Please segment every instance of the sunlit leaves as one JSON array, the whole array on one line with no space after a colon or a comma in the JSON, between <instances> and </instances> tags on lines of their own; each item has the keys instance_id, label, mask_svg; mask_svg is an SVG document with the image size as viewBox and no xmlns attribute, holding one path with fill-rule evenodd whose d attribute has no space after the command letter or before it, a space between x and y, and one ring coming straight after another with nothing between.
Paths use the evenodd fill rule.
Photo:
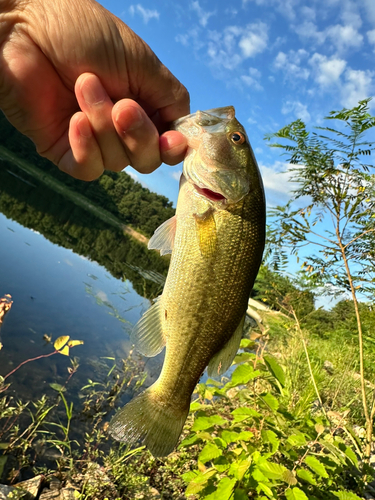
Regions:
<instances>
[{"instance_id":1,"label":"sunlit leaves","mask_svg":"<svg viewBox=\"0 0 375 500\"><path fill-rule=\"evenodd\" d=\"M70 348L75 346L84 344L84 342L80 340L69 340L71 336L60 336L55 340L54 345L55 349L61 354L64 355L69 356L70 352Z\"/></svg>"}]
</instances>

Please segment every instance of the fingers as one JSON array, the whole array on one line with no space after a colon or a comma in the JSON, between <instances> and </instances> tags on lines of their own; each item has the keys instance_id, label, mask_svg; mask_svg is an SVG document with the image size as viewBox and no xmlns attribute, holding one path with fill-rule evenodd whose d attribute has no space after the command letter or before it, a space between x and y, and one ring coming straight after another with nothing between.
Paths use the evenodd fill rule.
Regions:
<instances>
[{"instance_id":1,"label":"fingers","mask_svg":"<svg viewBox=\"0 0 375 500\"><path fill-rule=\"evenodd\" d=\"M175 131L168 131L160 137L154 124L139 104L130 99L122 99L114 105L99 80L95 75L87 73L82 75L77 79L75 90L78 102L82 111L75 114L70 121L69 134L70 149L64 154L59 163L59 168L73 176L82 180L93 180L97 178L103 173L104 169L118 171L130 165L141 173L149 173L153 171L163 162L173 165L182 161L187 145L186 140L183 135Z\"/></svg>"},{"instance_id":2,"label":"fingers","mask_svg":"<svg viewBox=\"0 0 375 500\"><path fill-rule=\"evenodd\" d=\"M159 135L155 126L140 105L130 99L122 99L113 106L112 117L114 125L118 134L121 139L129 159L129 164L134 168L141 173L149 173L155 170L161 163L159 147Z\"/></svg>"}]
</instances>

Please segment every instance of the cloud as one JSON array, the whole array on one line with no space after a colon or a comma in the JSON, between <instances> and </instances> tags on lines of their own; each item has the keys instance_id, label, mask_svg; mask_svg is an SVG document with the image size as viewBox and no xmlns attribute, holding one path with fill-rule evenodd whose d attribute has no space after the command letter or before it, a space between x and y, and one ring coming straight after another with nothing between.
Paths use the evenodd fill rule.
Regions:
<instances>
[{"instance_id":1,"label":"cloud","mask_svg":"<svg viewBox=\"0 0 375 500\"><path fill-rule=\"evenodd\" d=\"M259 70L255 68L250 67L247 75L242 75L240 78L243 83L247 86L259 91L263 90L263 88L261 84L260 85L261 78L261 74Z\"/></svg>"},{"instance_id":2,"label":"cloud","mask_svg":"<svg viewBox=\"0 0 375 500\"><path fill-rule=\"evenodd\" d=\"M160 14L157 10L153 10L144 8L141 4L136 4L138 5L131 5L129 8L129 12L133 17L135 14L139 14L142 17L145 24L147 24L151 18L159 19Z\"/></svg>"},{"instance_id":3,"label":"cloud","mask_svg":"<svg viewBox=\"0 0 375 500\"><path fill-rule=\"evenodd\" d=\"M297 51L291 50L287 54L281 51L277 55L273 63L273 67L277 70L281 70L284 74L285 79L291 80L300 79L307 80L310 74L309 69L301 66L302 61L307 58L308 52L302 48Z\"/></svg>"},{"instance_id":4,"label":"cloud","mask_svg":"<svg viewBox=\"0 0 375 500\"><path fill-rule=\"evenodd\" d=\"M291 172L289 170L291 166L287 163L279 161L275 161L273 165L268 166L260 163L259 166L263 181L268 206L275 206L287 202L290 197L290 193L296 187L290 181Z\"/></svg>"},{"instance_id":5,"label":"cloud","mask_svg":"<svg viewBox=\"0 0 375 500\"><path fill-rule=\"evenodd\" d=\"M194 0L196 1L193 1L190 7L190 8L196 12L199 18L199 24L204 27L206 26L210 17L216 14L216 11L208 12L203 10L198 1L199 0Z\"/></svg>"},{"instance_id":6,"label":"cloud","mask_svg":"<svg viewBox=\"0 0 375 500\"><path fill-rule=\"evenodd\" d=\"M300 119L305 122L309 122L311 118L310 114L307 109L307 106L303 104L299 101L286 101L283 105L281 110L282 114L287 114L292 113L296 116L295 117Z\"/></svg>"},{"instance_id":7,"label":"cloud","mask_svg":"<svg viewBox=\"0 0 375 500\"><path fill-rule=\"evenodd\" d=\"M170 175L174 180L179 181L180 181L180 177L181 177L182 170L180 169L179 171L175 170L170 173Z\"/></svg>"},{"instance_id":8,"label":"cloud","mask_svg":"<svg viewBox=\"0 0 375 500\"><path fill-rule=\"evenodd\" d=\"M208 47L207 52L212 66L221 67L229 70L233 69L246 59L254 57L258 54L262 53L267 47L268 37L268 28L266 24L262 22L249 24L245 27L237 26L227 26L220 32L211 30L208 34Z\"/></svg>"},{"instance_id":9,"label":"cloud","mask_svg":"<svg viewBox=\"0 0 375 500\"><path fill-rule=\"evenodd\" d=\"M322 87L328 87L336 84L339 80L345 68L347 63L343 60L338 58L333 57L329 58L327 56L317 53L316 53L310 58L309 63L312 67L314 72L313 76L316 83Z\"/></svg>"},{"instance_id":10,"label":"cloud","mask_svg":"<svg viewBox=\"0 0 375 500\"><path fill-rule=\"evenodd\" d=\"M363 36L353 26L349 25L341 26L343 25L335 25L327 28L326 35L336 47L339 52L344 52L350 48L357 49L362 45L363 41Z\"/></svg>"},{"instance_id":11,"label":"cloud","mask_svg":"<svg viewBox=\"0 0 375 500\"><path fill-rule=\"evenodd\" d=\"M375 4L374 0L361 0L362 9L363 8L364 8L366 13L366 17L369 22L371 22L375 27Z\"/></svg>"},{"instance_id":12,"label":"cloud","mask_svg":"<svg viewBox=\"0 0 375 500\"><path fill-rule=\"evenodd\" d=\"M375 72L367 70L358 70L348 69L345 73L345 79L341 87L341 104L346 107L350 108L356 106L359 100L365 99L373 94L375 89L374 80Z\"/></svg>"},{"instance_id":13,"label":"cloud","mask_svg":"<svg viewBox=\"0 0 375 500\"><path fill-rule=\"evenodd\" d=\"M374 45L374 52L375 50L375 28L374 30L368 31L367 34L368 41L370 44Z\"/></svg>"}]
</instances>

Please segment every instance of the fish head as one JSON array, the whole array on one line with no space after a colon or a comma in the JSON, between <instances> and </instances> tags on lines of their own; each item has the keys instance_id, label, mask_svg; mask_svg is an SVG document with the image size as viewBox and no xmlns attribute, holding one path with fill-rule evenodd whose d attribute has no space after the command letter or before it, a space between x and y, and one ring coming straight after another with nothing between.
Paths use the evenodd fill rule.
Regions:
<instances>
[{"instance_id":1,"label":"fish head","mask_svg":"<svg viewBox=\"0 0 375 500\"><path fill-rule=\"evenodd\" d=\"M182 133L187 139L189 148L183 164L183 173L186 180L194 185L196 194L205 197L218 207L236 203L246 196L251 189L251 182L254 175L259 176L257 164L244 128L235 117L235 110L233 106L229 106L205 111L200 111L181 118L174 123L174 129Z\"/></svg>"}]
</instances>

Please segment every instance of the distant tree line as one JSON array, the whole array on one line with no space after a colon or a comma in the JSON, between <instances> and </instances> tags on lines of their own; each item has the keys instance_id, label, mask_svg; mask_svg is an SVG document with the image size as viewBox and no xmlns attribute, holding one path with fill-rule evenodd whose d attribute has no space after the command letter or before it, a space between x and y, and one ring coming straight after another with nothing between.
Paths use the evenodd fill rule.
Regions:
<instances>
[{"instance_id":1,"label":"distant tree line","mask_svg":"<svg viewBox=\"0 0 375 500\"><path fill-rule=\"evenodd\" d=\"M97 180L90 182L80 181L60 171L54 164L38 155L32 142L12 127L0 111L0 143L10 151L61 181L71 189L81 193L93 202L101 206L115 215L125 224L130 225L135 229L150 237L158 226L174 215L174 210L171 202L166 197L152 192L134 180L124 172L118 173L107 171Z\"/></svg>"}]
</instances>

